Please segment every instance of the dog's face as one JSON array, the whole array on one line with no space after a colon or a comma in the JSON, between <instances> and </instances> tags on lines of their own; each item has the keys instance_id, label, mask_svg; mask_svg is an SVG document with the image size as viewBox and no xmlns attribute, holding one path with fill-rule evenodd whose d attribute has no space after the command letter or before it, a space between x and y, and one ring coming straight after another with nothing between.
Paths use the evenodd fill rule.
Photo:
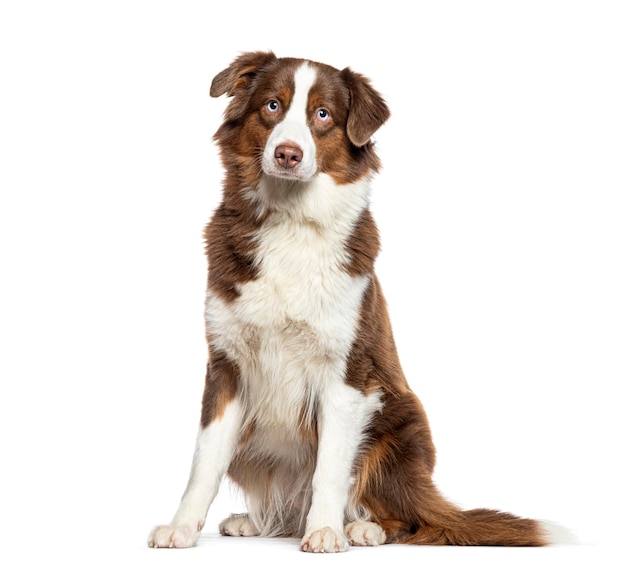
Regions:
<instances>
[{"instance_id":1,"label":"dog's face","mask_svg":"<svg viewBox=\"0 0 626 578\"><path fill-rule=\"evenodd\" d=\"M273 53L255 52L242 55L214 78L211 88L211 96L226 94L233 97L225 113L224 122L215 136L222 149L222 158L228 169L235 169L247 187L255 187L263 175L291 181L308 182L321 173L329 175L339 184L351 182L378 168L378 160L372 150L370 138L389 116L386 104L365 78L347 69L341 71L324 64L292 58L277 58Z\"/></svg>"}]
</instances>

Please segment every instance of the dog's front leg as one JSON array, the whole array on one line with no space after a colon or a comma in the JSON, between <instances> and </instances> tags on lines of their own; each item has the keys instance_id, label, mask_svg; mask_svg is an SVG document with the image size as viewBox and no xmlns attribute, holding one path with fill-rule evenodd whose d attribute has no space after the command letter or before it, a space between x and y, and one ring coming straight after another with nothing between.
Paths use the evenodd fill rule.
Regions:
<instances>
[{"instance_id":1,"label":"dog's front leg","mask_svg":"<svg viewBox=\"0 0 626 578\"><path fill-rule=\"evenodd\" d=\"M177 512L169 525L157 526L152 532L148 542L151 547L182 548L194 546L204 524L208 510L216 495L222 478L230 462L240 429L241 417L241 410L239 401L235 399L230 402L221 416L205 427L201 427L197 437L196 446L189 481Z\"/></svg>"},{"instance_id":2,"label":"dog's front leg","mask_svg":"<svg viewBox=\"0 0 626 578\"><path fill-rule=\"evenodd\" d=\"M353 466L360 446L364 438L364 432L374 411L380 410L379 394L363 395L357 390L345 384L338 384L327 389L320 397L318 420L318 444L317 461L312 483L312 503L308 514L305 535L301 543L301 550L308 552L341 552L347 550L348 544L344 531L344 516L349 496Z\"/></svg>"},{"instance_id":3,"label":"dog's front leg","mask_svg":"<svg viewBox=\"0 0 626 578\"><path fill-rule=\"evenodd\" d=\"M207 512L217 493L221 480L229 465L239 436L242 417L241 405L238 399L233 393L234 384L233 373L223 359L218 359L208 371L204 398L202 423L197 438L191 473L187 487L175 516L169 525L158 526L152 531L148 542L151 547L182 548L194 546L206 519Z\"/></svg>"}]
</instances>

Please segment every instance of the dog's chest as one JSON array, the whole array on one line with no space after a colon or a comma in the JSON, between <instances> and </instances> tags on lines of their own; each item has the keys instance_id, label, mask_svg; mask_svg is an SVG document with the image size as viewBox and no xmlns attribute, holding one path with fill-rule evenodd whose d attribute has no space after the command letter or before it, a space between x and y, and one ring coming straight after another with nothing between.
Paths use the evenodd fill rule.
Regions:
<instances>
[{"instance_id":1,"label":"dog's chest","mask_svg":"<svg viewBox=\"0 0 626 578\"><path fill-rule=\"evenodd\" d=\"M258 427L271 426L272 430L296 427L313 419L315 400L322 390L342 384L346 363L359 321L361 300L369 278L349 276L344 267L349 257L344 246L349 231L321 229L314 225L285 218L269 222L261 231L258 238L258 275L255 280L241 284L236 300L228 302L208 293L206 315L207 330L214 346L226 352L239 368L241 394L250 419Z\"/></svg>"}]
</instances>

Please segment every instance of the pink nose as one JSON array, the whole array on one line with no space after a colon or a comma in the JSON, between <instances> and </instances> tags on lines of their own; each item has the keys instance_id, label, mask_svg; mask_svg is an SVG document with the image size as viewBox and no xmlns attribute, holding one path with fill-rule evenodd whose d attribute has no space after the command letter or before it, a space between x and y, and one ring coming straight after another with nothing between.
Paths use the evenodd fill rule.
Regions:
<instances>
[{"instance_id":1,"label":"pink nose","mask_svg":"<svg viewBox=\"0 0 626 578\"><path fill-rule=\"evenodd\" d=\"M303 153L301 149L292 143L284 143L275 148L275 158L277 163L282 167L288 169L292 169L302 161Z\"/></svg>"}]
</instances>

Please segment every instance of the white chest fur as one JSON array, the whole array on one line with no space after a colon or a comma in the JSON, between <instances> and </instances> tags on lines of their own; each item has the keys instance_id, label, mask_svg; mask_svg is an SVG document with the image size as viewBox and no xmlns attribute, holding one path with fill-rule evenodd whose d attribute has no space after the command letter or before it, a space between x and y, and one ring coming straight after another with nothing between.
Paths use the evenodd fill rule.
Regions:
<instances>
[{"instance_id":1,"label":"white chest fur","mask_svg":"<svg viewBox=\"0 0 626 578\"><path fill-rule=\"evenodd\" d=\"M206 306L206 324L213 346L226 352L237 365L241 376L240 390L246 419L275 432L293 431L304 421L312 419L316 397L342 382L347 360L359 320L360 304L370 278L350 276L344 269L349 257L345 247L356 221L368 202L368 182L339 187L323 174L300 198L286 197L279 201L284 204L267 219L258 236L257 279L239 286L240 296L229 304L209 291Z\"/></svg>"}]
</instances>

